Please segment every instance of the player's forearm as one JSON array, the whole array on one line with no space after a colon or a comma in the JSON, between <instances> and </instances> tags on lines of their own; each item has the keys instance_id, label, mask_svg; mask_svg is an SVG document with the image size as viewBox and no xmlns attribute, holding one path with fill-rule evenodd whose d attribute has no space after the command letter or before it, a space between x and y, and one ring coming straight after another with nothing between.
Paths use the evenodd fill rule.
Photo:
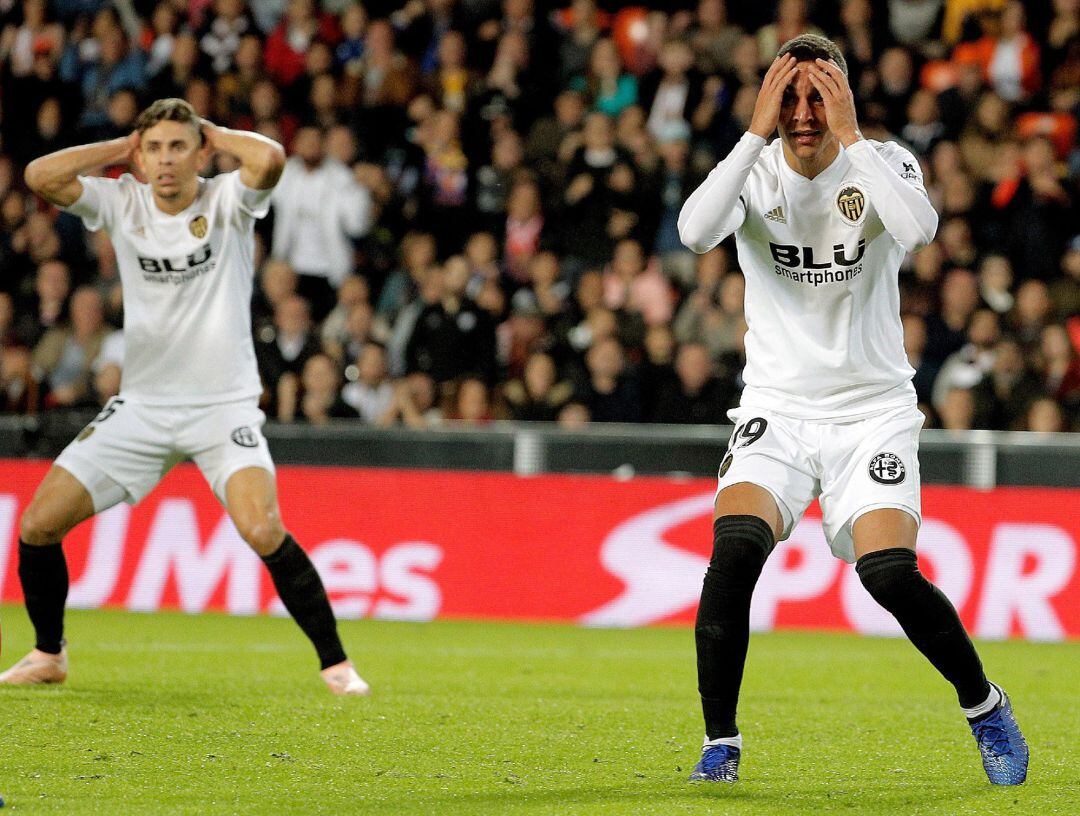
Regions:
<instances>
[{"instance_id":1,"label":"player's forearm","mask_svg":"<svg viewBox=\"0 0 1080 816\"><path fill-rule=\"evenodd\" d=\"M77 177L101 167L126 162L130 154L131 146L129 138L125 137L91 144L67 148L36 159L27 166L24 175L25 181L30 189L53 203L66 206L77 200L82 185L77 185ZM72 186L79 186L79 191L72 190ZM75 197L68 200L73 192Z\"/></svg>"},{"instance_id":2,"label":"player's forearm","mask_svg":"<svg viewBox=\"0 0 1080 816\"><path fill-rule=\"evenodd\" d=\"M859 179L867 186L871 201L876 202L878 214L884 227L906 251L915 251L929 244L934 238L938 223L938 214L925 194L899 176L868 141L858 141L847 150L850 161L857 171Z\"/></svg>"},{"instance_id":3,"label":"player's forearm","mask_svg":"<svg viewBox=\"0 0 1080 816\"><path fill-rule=\"evenodd\" d=\"M235 156L241 163L241 180L249 187L255 189L269 189L277 183L285 164L285 152L279 143L257 133L218 127L214 127L211 139L213 148Z\"/></svg>"},{"instance_id":4,"label":"player's forearm","mask_svg":"<svg viewBox=\"0 0 1080 816\"><path fill-rule=\"evenodd\" d=\"M739 141L729 155L712 170L706 179L685 202L678 217L678 228L681 241L694 252L703 253L712 249L740 226L745 215L745 208L739 205L739 197L745 183L765 144L765 140L748 132Z\"/></svg>"}]
</instances>

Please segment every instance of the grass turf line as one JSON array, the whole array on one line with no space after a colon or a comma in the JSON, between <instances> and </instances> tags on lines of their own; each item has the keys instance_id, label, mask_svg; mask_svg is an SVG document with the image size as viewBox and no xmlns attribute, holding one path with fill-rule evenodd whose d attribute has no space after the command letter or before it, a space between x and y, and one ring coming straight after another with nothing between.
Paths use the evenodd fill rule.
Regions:
<instances>
[{"instance_id":1,"label":"grass turf line","mask_svg":"<svg viewBox=\"0 0 1080 816\"><path fill-rule=\"evenodd\" d=\"M1029 783L1017 789L989 787L952 691L905 641L833 634L781 633L753 636L740 713L746 747L740 784L732 787L689 785L684 781L701 747L692 635L688 629L600 630L573 627L454 622L415 624L364 621L341 624L346 645L376 695L369 699L334 699L321 684L313 651L288 619L70 611L71 677L64 688L0 689L0 791L15 814L440 814L785 814L1077 814L1080 810L1075 736L1080 730L1076 679L1080 663L1080 644L983 643L980 648L990 676L1008 688L1034 752ZM30 630L21 607L1 607L5 668L30 646Z\"/></svg>"}]
</instances>

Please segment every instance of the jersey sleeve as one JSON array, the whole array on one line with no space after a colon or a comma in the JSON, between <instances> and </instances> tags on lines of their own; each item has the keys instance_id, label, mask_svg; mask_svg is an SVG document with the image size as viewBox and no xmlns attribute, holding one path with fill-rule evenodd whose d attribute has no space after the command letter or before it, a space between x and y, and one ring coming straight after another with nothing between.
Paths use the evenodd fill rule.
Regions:
<instances>
[{"instance_id":1,"label":"jersey sleeve","mask_svg":"<svg viewBox=\"0 0 1080 816\"><path fill-rule=\"evenodd\" d=\"M228 173L224 183L228 186L232 194L232 198L238 211L252 218L260 219L266 216L269 210L271 197L274 188L260 189L249 188L241 180L239 170Z\"/></svg>"},{"instance_id":2,"label":"jersey sleeve","mask_svg":"<svg viewBox=\"0 0 1080 816\"><path fill-rule=\"evenodd\" d=\"M679 237L687 247L698 254L708 252L741 226L746 217L746 199L743 193L752 170L766 144L766 140L751 133L745 133L726 158L713 169L703 183L694 191L683 205L678 218Z\"/></svg>"},{"instance_id":3,"label":"jersey sleeve","mask_svg":"<svg viewBox=\"0 0 1080 816\"><path fill-rule=\"evenodd\" d=\"M62 209L80 218L87 229L91 231L110 230L113 224L117 201L122 194L121 183L117 180L95 177L78 176L82 189L82 194L74 203Z\"/></svg>"},{"instance_id":4,"label":"jersey sleeve","mask_svg":"<svg viewBox=\"0 0 1080 816\"><path fill-rule=\"evenodd\" d=\"M938 215L929 199L923 183L923 175L918 161L908 150L893 142L882 143L862 139L847 149L848 156L859 177L867 186L884 228L906 251L917 251L933 240L938 224Z\"/></svg>"}]
</instances>

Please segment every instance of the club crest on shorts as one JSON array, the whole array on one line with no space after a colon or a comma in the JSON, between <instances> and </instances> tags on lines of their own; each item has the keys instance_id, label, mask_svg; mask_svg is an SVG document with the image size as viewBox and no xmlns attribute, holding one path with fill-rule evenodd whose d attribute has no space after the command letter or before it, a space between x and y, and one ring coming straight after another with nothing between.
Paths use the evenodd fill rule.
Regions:
<instances>
[{"instance_id":1,"label":"club crest on shorts","mask_svg":"<svg viewBox=\"0 0 1080 816\"><path fill-rule=\"evenodd\" d=\"M898 456L889 452L881 452L872 458L869 464L869 475L875 481L881 484L891 485L903 482L906 476L906 470L904 464Z\"/></svg>"},{"instance_id":2,"label":"club crest on shorts","mask_svg":"<svg viewBox=\"0 0 1080 816\"><path fill-rule=\"evenodd\" d=\"M208 224L206 217L200 214L189 223L189 230L194 237L201 239L207 234Z\"/></svg>"},{"instance_id":3,"label":"club crest on shorts","mask_svg":"<svg viewBox=\"0 0 1080 816\"><path fill-rule=\"evenodd\" d=\"M719 477L722 478L727 472L732 464L733 456L731 453L728 453L723 460L720 466L719 471Z\"/></svg>"},{"instance_id":4,"label":"club crest on shorts","mask_svg":"<svg viewBox=\"0 0 1080 816\"><path fill-rule=\"evenodd\" d=\"M839 212L845 220L852 224L858 224L865 210L865 195L857 186L848 184L844 186L839 190L836 201Z\"/></svg>"},{"instance_id":5,"label":"club crest on shorts","mask_svg":"<svg viewBox=\"0 0 1080 816\"><path fill-rule=\"evenodd\" d=\"M247 426L241 426L231 431L231 438L234 443L242 447L253 448L258 446L258 439L252 429Z\"/></svg>"}]
</instances>

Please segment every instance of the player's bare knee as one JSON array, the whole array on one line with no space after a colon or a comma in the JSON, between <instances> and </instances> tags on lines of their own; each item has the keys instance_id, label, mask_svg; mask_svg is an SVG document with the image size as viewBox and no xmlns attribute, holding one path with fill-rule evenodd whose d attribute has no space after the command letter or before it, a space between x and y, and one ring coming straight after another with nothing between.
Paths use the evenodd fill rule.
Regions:
<instances>
[{"instance_id":1,"label":"player's bare knee","mask_svg":"<svg viewBox=\"0 0 1080 816\"><path fill-rule=\"evenodd\" d=\"M20 522L20 538L22 542L32 546L45 546L59 543L68 531L67 526L59 516L36 503L32 503L23 513Z\"/></svg>"},{"instance_id":2,"label":"player's bare knee","mask_svg":"<svg viewBox=\"0 0 1080 816\"><path fill-rule=\"evenodd\" d=\"M261 556L269 555L278 549L286 534L284 527L276 516L270 517L265 516L248 521L242 521L237 524L238 530L241 536L256 553Z\"/></svg>"}]
</instances>

